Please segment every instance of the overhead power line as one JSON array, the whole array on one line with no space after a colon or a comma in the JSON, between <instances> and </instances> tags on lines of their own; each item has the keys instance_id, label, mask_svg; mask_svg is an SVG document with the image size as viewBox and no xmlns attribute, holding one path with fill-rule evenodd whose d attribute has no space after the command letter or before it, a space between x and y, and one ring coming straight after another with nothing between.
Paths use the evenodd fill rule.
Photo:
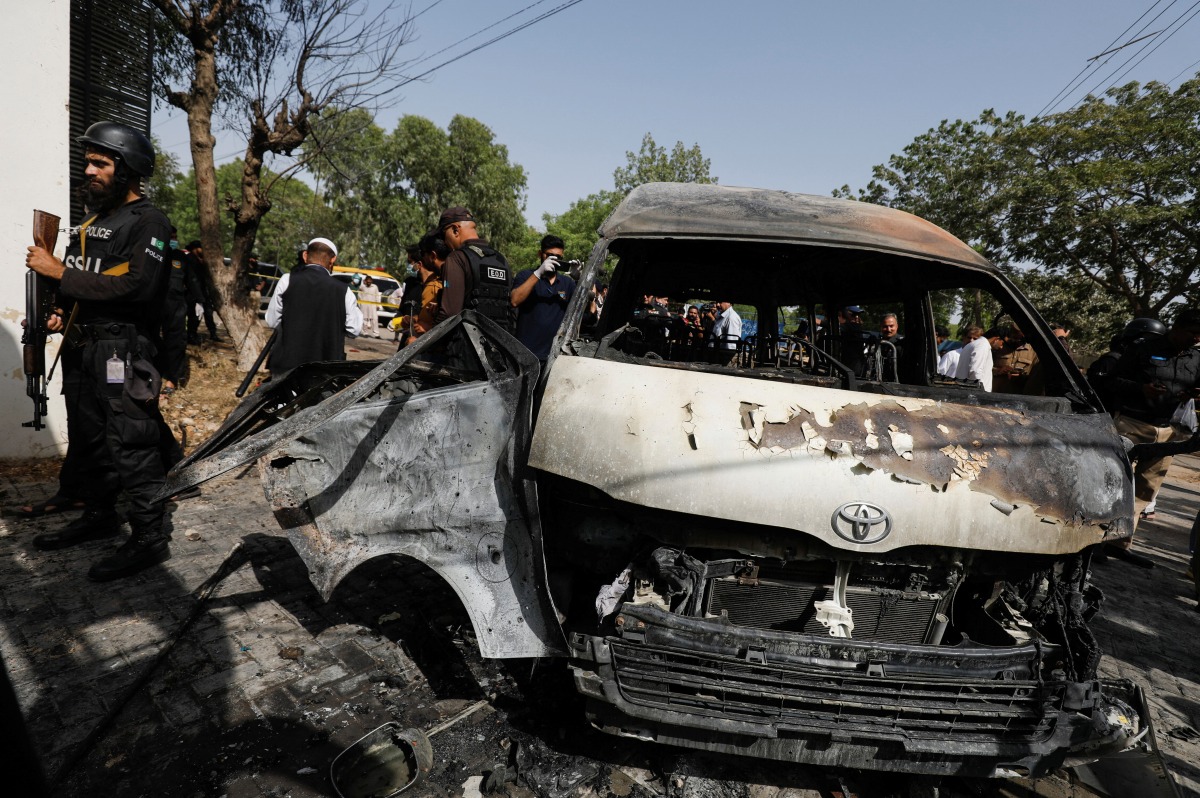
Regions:
<instances>
[{"instance_id":1,"label":"overhead power line","mask_svg":"<svg viewBox=\"0 0 1200 798\"><path fill-rule=\"evenodd\" d=\"M1102 85L1106 87L1099 92L1101 95L1117 84L1131 71L1171 38L1200 12L1200 0L1197 0L1182 13L1163 30L1171 31L1150 46L1152 42L1148 41L1083 96L1097 95ZM1080 98L1071 108L1077 107L1084 99ZM1124 70L1114 78L1117 71ZM1151 48L1143 55L1141 54L1149 47Z\"/></svg>"},{"instance_id":2,"label":"overhead power line","mask_svg":"<svg viewBox=\"0 0 1200 798\"><path fill-rule=\"evenodd\" d=\"M438 55L466 42L508 20L513 18L547 1L545 0L537 0L537 1L467 36L425 57L413 62L412 66L425 62Z\"/></svg>"},{"instance_id":3,"label":"overhead power line","mask_svg":"<svg viewBox=\"0 0 1200 798\"><path fill-rule=\"evenodd\" d=\"M452 57L416 75L404 79L398 86L403 86L421 79L449 65L465 58L551 17L584 1L582 0L569 0L498 35L458 55ZM453 48L547 1L538 0L505 17L438 51L440 53ZM226 155L215 156L214 160L221 160L228 157L232 157L243 150L239 149ZM436 0L415 16L425 13L443 0ZM415 62L414 65L428 60L434 56L430 55Z\"/></svg>"},{"instance_id":4,"label":"overhead power line","mask_svg":"<svg viewBox=\"0 0 1200 798\"><path fill-rule=\"evenodd\" d=\"M1099 54L1088 59L1089 62L1094 61L1105 55L1114 53L1131 45L1158 35L1164 31L1160 30L1132 40L1116 47L1111 48Z\"/></svg>"},{"instance_id":5,"label":"overhead power line","mask_svg":"<svg viewBox=\"0 0 1200 798\"><path fill-rule=\"evenodd\" d=\"M1111 56L1098 64L1094 59L1088 59L1088 64L1083 67L1035 116L1039 117L1054 110L1058 105L1074 92L1076 88L1111 60ZM1111 53L1113 48L1136 26L1164 0L1154 0L1156 1L1132 23L1106 46L1105 50ZM1159 17L1173 6L1179 0L1173 0L1153 17L1145 22L1132 36L1138 37Z\"/></svg>"},{"instance_id":6,"label":"overhead power line","mask_svg":"<svg viewBox=\"0 0 1200 798\"><path fill-rule=\"evenodd\" d=\"M1200 66L1200 59L1190 64L1166 82L1169 84L1182 76L1192 71L1195 67Z\"/></svg>"},{"instance_id":7,"label":"overhead power line","mask_svg":"<svg viewBox=\"0 0 1200 798\"><path fill-rule=\"evenodd\" d=\"M416 19L424 14L428 11L440 4L444 0L435 0L431 4L427 6L419 12L409 18L409 22Z\"/></svg>"},{"instance_id":8,"label":"overhead power line","mask_svg":"<svg viewBox=\"0 0 1200 798\"><path fill-rule=\"evenodd\" d=\"M448 59L423 72L405 79L398 85L403 86L423 78L442 68L469 56L519 32L582 2L584 0L570 0L564 3L481 44L461 54ZM466 39L474 38L476 33Z\"/></svg>"}]
</instances>

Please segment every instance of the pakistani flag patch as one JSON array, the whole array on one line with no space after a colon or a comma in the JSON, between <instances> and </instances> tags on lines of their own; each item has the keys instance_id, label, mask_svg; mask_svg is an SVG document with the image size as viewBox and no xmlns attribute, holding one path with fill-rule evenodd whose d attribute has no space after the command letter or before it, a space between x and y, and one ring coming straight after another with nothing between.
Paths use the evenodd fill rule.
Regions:
<instances>
[{"instance_id":1,"label":"pakistani flag patch","mask_svg":"<svg viewBox=\"0 0 1200 798\"><path fill-rule=\"evenodd\" d=\"M164 250L165 246L165 242L156 238L157 237L152 237L151 242L153 247L159 250Z\"/></svg>"}]
</instances>

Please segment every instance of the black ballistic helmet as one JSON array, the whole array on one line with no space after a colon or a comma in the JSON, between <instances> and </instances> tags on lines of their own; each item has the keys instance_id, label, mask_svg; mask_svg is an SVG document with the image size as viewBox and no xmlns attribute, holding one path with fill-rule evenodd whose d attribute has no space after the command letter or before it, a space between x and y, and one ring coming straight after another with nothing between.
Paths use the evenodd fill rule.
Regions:
<instances>
[{"instance_id":1,"label":"black ballistic helmet","mask_svg":"<svg viewBox=\"0 0 1200 798\"><path fill-rule=\"evenodd\" d=\"M1160 321L1150 318L1136 318L1127 324L1122 337L1129 341L1164 336L1167 332L1167 327Z\"/></svg>"},{"instance_id":2,"label":"black ballistic helmet","mask_svg":"<svg viewBox=\"0 0 1200 798\"><path fill-rule=\"evenodd\" d=\"M77 142L114 153L125 163L130 171L142 177L149 177L154 171L155 154L149 138L141 132L129 126L112 122L103 121L92 124L81 137L77 138Z\"/></svg>"}]
</instances>

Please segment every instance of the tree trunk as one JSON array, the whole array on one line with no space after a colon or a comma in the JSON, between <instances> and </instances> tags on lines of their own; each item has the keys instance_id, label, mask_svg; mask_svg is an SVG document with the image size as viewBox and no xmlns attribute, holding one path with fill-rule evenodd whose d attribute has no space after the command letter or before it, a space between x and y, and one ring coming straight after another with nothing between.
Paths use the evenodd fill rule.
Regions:
<instances>
[{"instance_id":1,"label":"tree trunk","mask_svg":"<svg viewBox=\"0 0 1200 798\"><path fill-rule=\"evenodd\" d=\"M257 316L258 307L250 299L249 293L238 279L238 263L246 264L252 238L241 258L235 258L228 266L224 260L224 243L221 236L220 215L222 211L218 195L214 154L215 139L212 135L212 115L217 95L216 59L214 53L199 46L196 50L196 69L189 97L188 118L191 150L196 178L198 216L205 264L214 284L215 294L211 299L236 349L239 370L248 370L267 339L267 335Z\"/></svg>"}]
</instances>

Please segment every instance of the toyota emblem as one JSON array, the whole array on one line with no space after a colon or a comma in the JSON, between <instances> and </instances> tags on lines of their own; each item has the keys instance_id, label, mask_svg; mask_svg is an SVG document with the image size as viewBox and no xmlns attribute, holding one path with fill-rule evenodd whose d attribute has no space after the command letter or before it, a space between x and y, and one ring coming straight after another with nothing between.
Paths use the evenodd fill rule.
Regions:
<instances>
[{"instance_id":1,"label":"toyota emblem","mask_svg":"<svg viewBox=\"0 0 1200 798\"><path fill-rule=\"evenodd\" d=\"M831 525L835 533L842 538L853 543L862 544L870 544L880 541L890 533L892 523L891 518L885 510L873 504L860 501L852 501L839 506L831 518Z\"/></svg>"}]
</instances>

